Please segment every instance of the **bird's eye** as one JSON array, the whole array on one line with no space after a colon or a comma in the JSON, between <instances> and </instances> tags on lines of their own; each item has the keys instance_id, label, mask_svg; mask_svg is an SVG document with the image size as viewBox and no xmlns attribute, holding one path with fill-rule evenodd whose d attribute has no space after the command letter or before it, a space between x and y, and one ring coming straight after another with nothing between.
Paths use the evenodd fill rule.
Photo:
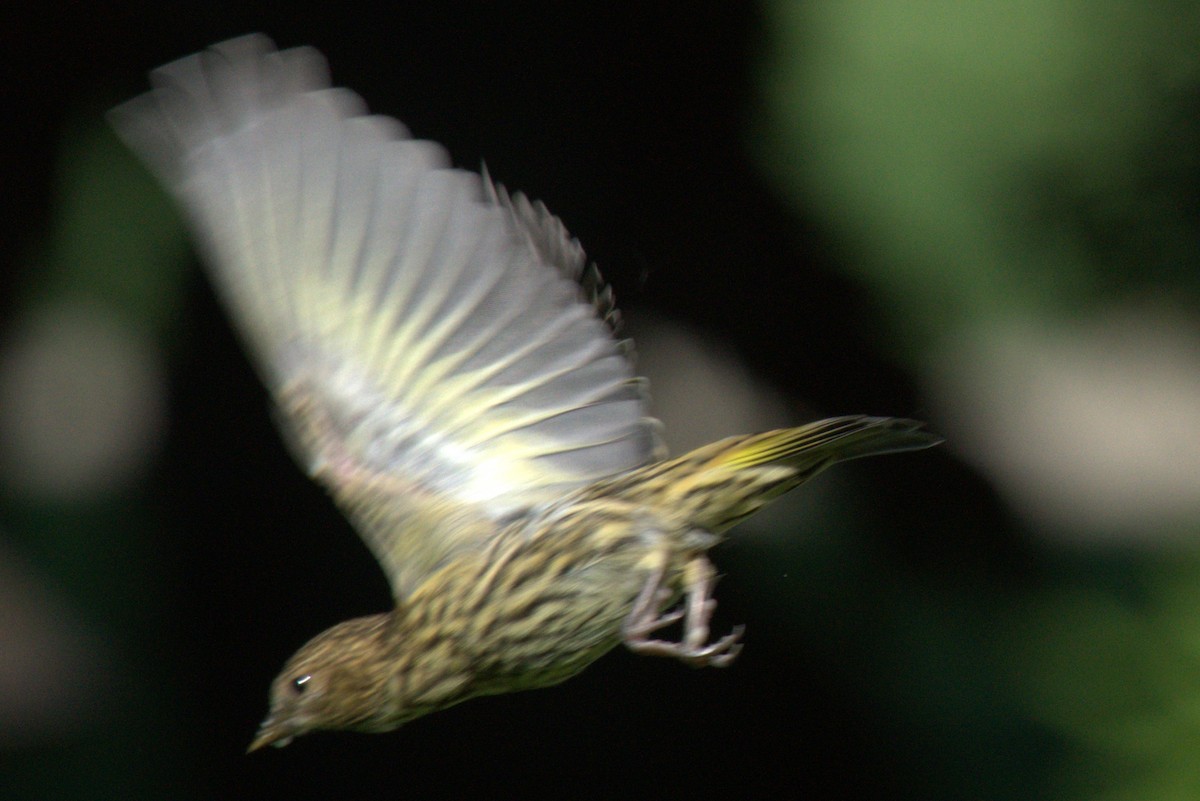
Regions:
<instances>
[{"instance_id":1,"label":"bird's eye","mask_svg":"<svg viewBox=\"0 0 1200 801\"><path fill-rule=\"evenodd\" d=\"M292 690L297 694L302 694L307 689L307 685L313 676L306 674L293 679L291 683Z\"/></svg>"}]
</instances>

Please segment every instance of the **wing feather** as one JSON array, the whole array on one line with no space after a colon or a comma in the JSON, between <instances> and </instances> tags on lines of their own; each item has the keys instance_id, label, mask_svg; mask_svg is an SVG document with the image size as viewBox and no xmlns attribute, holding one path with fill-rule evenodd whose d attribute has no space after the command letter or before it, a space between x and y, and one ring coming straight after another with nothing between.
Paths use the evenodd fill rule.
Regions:
<instances>
[{"instance_id":1,"label":"wing feather","mask_svg":"<svg viewBox=\"0 0 1200 801\"><path fill-rule=\"evenodd\" d=\"M458 548L477 547L506 520L595 480L632 469L660 456L656 422L646 416L645 383L634 376L625 345L612 336L617 319L611 296L579 245L544 207L470 172L450 168L446 153L434 143L413 140L401 122L369 114L360 98L345 89L330 88L325 60L310 48L279 51L263 36L234 39L152 72L153 90L112 112L117 131L178 197L198 236L214 279L271 390L307 465L352 515L401 597Z\"/></svg>"}]
</instances>

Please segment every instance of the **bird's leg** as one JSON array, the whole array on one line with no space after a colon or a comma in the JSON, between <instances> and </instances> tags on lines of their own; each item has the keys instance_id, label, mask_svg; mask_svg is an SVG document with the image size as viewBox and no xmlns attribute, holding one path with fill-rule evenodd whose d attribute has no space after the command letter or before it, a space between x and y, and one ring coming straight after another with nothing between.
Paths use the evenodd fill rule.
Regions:
<instances>
[{"instance_id":1,"label":"bird's leg","mask_svg":"<svg viewBox=\"0 0 1200 801\"><path fill-rule=\"evenodd\" d=\"M710 666L723 667L729 665L741 650L742 627L737 627L723 638L708 644L709 622L716 603L710 595L715 579L715 570L705 557L697 556L687 563L684 575L687 597L684 607L659 615L658 608L670 595L670 589L664 585L667 566L665 562L650 574L623 627L624 642L632 650L639 653L676 657L694 666ZM684 637L678 642L652 639L647 635L677 621L684 618Z\"/></svg>"},{"instance_id":2,"label":"bird's leg","mask_svg":"<svg viewBox=\"0 0 1200 801\"><path fill-rule=\"evenodd\" d=\"M671 591L664 581L667 569L667 562L665 557L659 566L649 575L632 608L623 626L623 637L631 649L655 654L655 650L645 647L657 644L668 645L673 644L647 638L649 634L672 624L682 619L685 613L682 608L660 614L658 610L671 597Z\"/></svg>"}]
</instances>

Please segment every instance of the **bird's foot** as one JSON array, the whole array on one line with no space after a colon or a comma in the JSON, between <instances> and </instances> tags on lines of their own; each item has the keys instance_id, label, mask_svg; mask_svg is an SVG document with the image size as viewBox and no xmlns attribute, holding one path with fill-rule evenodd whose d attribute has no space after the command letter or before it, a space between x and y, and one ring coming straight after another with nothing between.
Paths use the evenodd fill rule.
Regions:
<instances>
[{"instance_id":1,"label":"bird's foot","mask_svg":"<svg viewBox=\"0 0 1200 801\"><path fill-rule=\"evenodd\" d=\"M738 626L729 634L713 642L709 642L709 622L717 603L710 596L716 573L706 558L698 557L686 565L687 599L683 607L659 614L658 609L670 596L670 591L663 586L665 567L654 572L648 579L627 619L622 631L625 644L636 653L675 657L695 667L725 667L732 663L741 650L744 627ZM684 635L681 641L670 641L652 638L648 635L683 619Z\"/></svg>"}]
</instances>

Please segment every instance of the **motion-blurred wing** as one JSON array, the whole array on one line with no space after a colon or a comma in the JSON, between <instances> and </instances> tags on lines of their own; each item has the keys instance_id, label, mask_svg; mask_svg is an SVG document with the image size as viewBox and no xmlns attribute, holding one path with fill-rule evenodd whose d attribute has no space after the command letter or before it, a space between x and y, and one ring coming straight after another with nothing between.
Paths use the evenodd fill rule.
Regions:
<instances>
[{"instance_id":1,"label":"motion-blurred wing","mask_svg":"<svg viewBox=\"0 0 1200 801\"><path fill-rule=\"evenodd\" d=\"M506 193L474 173L451 169L440 146L414 140L396 120L367 115L360 97L329 86L324 58L307 47L280 52L265 37L249 35L155 70L152 91L114 110L111 117L120 134L178 196L205 250L212 274L253 352L310 469L350 511L401 597L452 551L476 544L502 521L584 484L645 464L657 450L656 423L645 416L644 387L606 323L614 320L610 296L587 266L581 249L544 207Z\"/></svg>"}]
</instances>

